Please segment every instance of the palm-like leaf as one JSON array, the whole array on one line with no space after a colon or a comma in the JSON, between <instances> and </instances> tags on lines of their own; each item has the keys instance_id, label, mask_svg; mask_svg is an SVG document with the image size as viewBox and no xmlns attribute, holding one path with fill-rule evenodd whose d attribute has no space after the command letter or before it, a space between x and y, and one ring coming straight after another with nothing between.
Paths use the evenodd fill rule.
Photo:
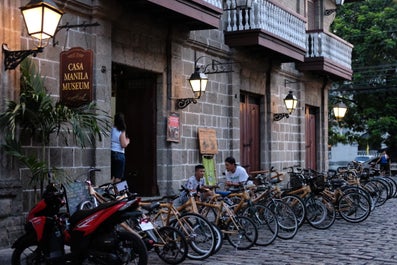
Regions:
<instances>
[{"instance_id":1,"label":"palm-like leaf","mask_svg":"<svg viewBox=\"0 0 397 265\"><path fill-rule=\"evenodd\" d=\"M96 139L101 141L103 135L109 135L110 129L110 117L102 111L97 108L95 103L91 103L87 105L77 108L70 108L59 102L56 103L44 87L44 80L35 70L34 66L30 61L26 60L21 65L21 88L19 101L7 101L6 106L6 110L0 114L0 128L4 133L6 141L3 145L4 150L9 154L16 158L31 170L33 182L42 184L48 173L51 167L45 163L46 154L50 140L50 136L55 133L58 137L62 137L67 145L70 135L78 146L86 147L88 143L92 145ZM36 140L41 143L42 153L42 160L24 155L21 149L23 148L20 143L26 137Z\"/></svg>"}]
</instances>

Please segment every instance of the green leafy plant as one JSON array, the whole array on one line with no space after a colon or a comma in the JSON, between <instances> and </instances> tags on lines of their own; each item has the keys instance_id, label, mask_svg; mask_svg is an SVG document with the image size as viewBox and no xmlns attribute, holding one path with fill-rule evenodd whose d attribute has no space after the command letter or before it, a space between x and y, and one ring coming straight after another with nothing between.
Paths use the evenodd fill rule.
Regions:
<instances>
[{"instance_id":1,"label":"green leafy plant","mask_svg":"<svg viewBox=\"0 0 397 265\"><path fill-rule=\"evenodd\" d=\"M31 174L31 183L35 188L39 183L41 190L50 171L58 170L50 165L47 158L52 134L61 139L65 145L69 145L69 141L73 140L74 143L83 148L89 144L93 146L97 138L100 142L103 136L108 136L110 129L110 117L102 111L97 108L95 103L91 103L77 108L71 108L55 100L47 91L44 85L44 80L36 70L34 64L29 60L24 60L21 65L21 86L19 98L15 101L10 100L6 101L6 108L4 112L0 113L0 128L4 135L4 142L2 145L3 150L8 154L12 156L30 170ZM41 148L40 156L36 156L29 154L24 149L24 143L30 143Z\"/></svg>"}]
</instances>

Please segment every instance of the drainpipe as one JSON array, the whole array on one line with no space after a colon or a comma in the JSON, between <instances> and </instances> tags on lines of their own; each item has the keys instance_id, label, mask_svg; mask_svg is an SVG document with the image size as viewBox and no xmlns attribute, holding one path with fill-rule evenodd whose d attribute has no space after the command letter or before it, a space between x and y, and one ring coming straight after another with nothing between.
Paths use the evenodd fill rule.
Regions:
<instances>
[{"instance_id":1,"label":"drainpipe","mask_svg":"<svg viewBox=\"0 0 397 265\"><path fill-rule=\"evenodd\" d=\"M166 109L167 113L171 109L172 93L172 35L173 31L171 25L169 25L168 28L166 40L166 91L167 95L166 100ZM165 161L167 164L167 182L166 187L167 193L172 191L172 178L173 174L172 169L172 143L168 143L166 150L166 156L167 161Z\"/></svg>"},{"instance_id":2,"label":"drainpipe","mask_svg":"<svg viewBox=\"0 0 397 265\"><path fill-rule=\"evenodd\" d=\"M271 77L272 65L272 60L269 60L269 65L267 70L265 73L265 79L266 77L265 86L265 102L266 102L265 106L266 110L268 119L265 123L265 140L264 138L265 146L265 150L266 155L268 155L267 163L265 163L267 168L270 168L273 159L272 158L272 142L271 144L272 139L271 134L272 136L272 124L273 122L271 108L272 108L271 103L272 105L271 92Z\"/></svg>"},{"instance_id":3,"label":"drainpipe","mask_svg":"<svg viewBox=\"0 0 397 265\"><path fill-rule=\"evenodd\" d=\"M327 86L329 80L328 76L325 76L323 79L321 90L321 104L322 108L321 115L320 120L321 118L321 125L323 133L319 135L323 135L323 137L327 137L328 139L328 133L327 136L324 132L328 125L326 124L328 120L328 119L325 118L326 109L325 108L325 103L326 103L325 99L326 93L325 95L325 90ZM328 148L328 144L324 144L325 139L323 139L322 143L322 153L326 155L322 158L322 163L319 164L321 164L323 169L325 169L326 164L325 163L327 160ZM320 158L323 156L319 156Z\"/></svg>"}]
</instances>

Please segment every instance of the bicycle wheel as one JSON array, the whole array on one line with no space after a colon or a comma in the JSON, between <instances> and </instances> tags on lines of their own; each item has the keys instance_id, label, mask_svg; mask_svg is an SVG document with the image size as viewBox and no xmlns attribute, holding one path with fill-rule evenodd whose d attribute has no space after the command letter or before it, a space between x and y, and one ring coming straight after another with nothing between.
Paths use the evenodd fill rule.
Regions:
<instances>
[{"instance_id":1,"label":"bicycle wheel","mask_svg":"<svg viewBox=\"0 0 397 265\"><path fill-rule=\"evenodd\" d=\"M368 218L370 214L371 210L371 206L368 197L361 193L357 191L351 191L342 195L338 202L338 210L341 217L345 220L349 222L356 223L361 222Z\"/></svg>"},{"instance_id":2,"label":"bicycle wheel","mask_svg":"<svg viewBox=\"0 0 397 265\"><path fill-rule=\"evenodd\" d=\"M258 236L258 232L255 223L250 218L243 216L235 216L231 217L226 225L226 230L225 234L228 241L232 246L239 250L245 250L250 248L256 243Z\"/></svg>"},{"instance_id":3,"label":"bicycle wheel","mask_svg":"<svg viewBox=\"0 0 397 265\"><path fill-rule=\"evenodd\" d=\"M290 206L294 213L297 219L298 223L298 227L302 226L303 222L304 223L306 216L306 212L305 205L303 201L299 196L295 195L289 195L287 194L282 196L281 200L285 202Z\"/></svg>"},{"instance_id":4,"label":"bicycle wheel","mask_svg":"<svg viewBox=\"0 0 397 265\"><path fill-rule=\"evenodd\" d=\"M188 258L196 260L202 260L208 258L213 252L215 248L216 244L216 235L212 227L212 225L208 220L201 216L197 214L193 213L186 213L179 217L178 220L174 220L175 227L179 230L184 233L187 239L188 243L190 247L188 254Z\"/></svg>"},{"instance_id":5,"label":"bicycle wheel","mask_svg":"<svg viewBox=\"0 0 397 265\"><path fill-rule=\"evenodd\" d=\"M255 223L258 233L258 237L256 243L256 245L262 246L266 246L272 244L277 237L278 231L278 225L276 215L267 207L262 205L256 204L258 205L253 205L248 207L244 210L243 215L249 217Z\"/></svg>"},{"instance_id":6,"label":"bicycle wheel","mask_svg":"<svg viewBox=\"0 0 397 265\"><path fill-rule=\"evenodd\" d=\"M88 200L86 201L84 201L79 204L78 208L81 210L86 210L95 208L94 203L92 201Z\"/></svg>"},{"instance_id":7,"label":"bicycle wheel","mask_svg":"<svg viewBox=\"0 0 397 265\"><path fill-rule=\"evenodd\" d=\"M216 223L217 217L217 212L213 207L205 206L200 208L199 207L199 211L200 215L207 219L208 221L212 223Z\"/></svg>"},{"instance_id":8,"label":"bicycle wheel","mask_svg":"<svg viewBox=\"0 0 397 265\"><path fill-rule=\"evenodd\" d=\"M388 195L388 199L393 198L395 194L395 182L390 177L386 176L378 176L380 177L376 177L373 179L379 180L384 183L387 187Z\"/></svg>"},{"instance_id":9,"label":"bicycle wheel","mask_svg":"<svg viewBox=\"0 0 397 265\"><path fill-rule=\"evenodd\" d=\"M372 179L370 182L374 185L376 186L378 193L378 198L375 206L377 207L382 205L385 204L388 199L388 192L386 184L381 181L380 181L377 179Z\"/></svg>"},{"instance_id":10,"label":"bicycle wheel","mask_svg":"<svg viewBox=\"0 0 397 265\"><path fill-rule=\"evenodd\" d=\"M211 224L216 236L216 244L214 249L212 255L216 254L222 247L223 245L223 234L219 227L212 223Z\"/></svg>"},{"instance_id":11,"label":"bicycle wheel","mask_svg":"<svg viewBox=\"0 0 397 265\"><path fill-rule=\"evenodd\" d=\"M186 259L188 252L188 244L183 234L178 230L172 227L166 226L153 231L157 234L158 239L155 245L155 251L160 258L160 259L169 264L178 264L182 262Z\"/></svg>"},{"instance_id":12,"label":"bicycle wheel","mask_svg":"<svg viewBox=\"0 0 397 265\"><path fill-rule=\"evenodd\" d=\"M372 212L375 208L377 204L377 202L380 196L380 193L378 189L377 185L370 181L362 185L362 189L363 187L368 193L370 197L371 205L371 210Z\"/></svg>"},{"instance_id":13,"label":"bicycle wheel","mask_svg":"<svg viewBox=\"0 0 397 265\"><path fill-rule=\"evenodd\" d=\"M335 207L331 200L324 196L320 195L316 195L312 194L305 200L306 214L306 221L314 228L323 230L328 228L332 226L336 219L336 212Z\"/></svg>"},{"instance_id":14,"label":"bicycle wheel","mask_svg":"<svg viewBox=\"0 0 397 265\"><path fill-rule=\"evenodd\" d=\"M211 207L207 206L203 207L202 206L199 210L200 215L207 219L211 224L214 230L216 237L216 243L215 248L212 254L214 254L218 252L221 248L223 245L223 234L219 227L215 225L217 218L217 213L215 209Z\"/></svg>"},{"instance_id":15,"label":"bicycle wheel","mask_svg":"<svg viewBox=\"0 0 397 265\"><path fill-rule=\"evenodd\" d=\"M390 187L391 187L392 193L392 198L396 198L397 194L397 184L395 180L391 177L389 176L385 176L384 179L388 182Z\"/></svg>"},{"instance_id":16,"label":"bicycle wheel","mask_svg":"<svg viewBox=\"0 0 397 265\"><path fill-rule=\"evenodd\" d=\"M298 222L294 212L288 204L283 201L279 199L273 199L268 202L266 206L276 215L277 223L278 221L279 228L277 236L282 239L292 239L296 234L298 230Z\"/></svg>"}]
</instances>

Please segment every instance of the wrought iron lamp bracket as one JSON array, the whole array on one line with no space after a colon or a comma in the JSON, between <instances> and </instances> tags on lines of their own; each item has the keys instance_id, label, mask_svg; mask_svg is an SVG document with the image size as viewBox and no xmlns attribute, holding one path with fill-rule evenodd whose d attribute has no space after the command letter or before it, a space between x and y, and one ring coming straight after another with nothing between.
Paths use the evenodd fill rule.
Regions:
<instances>
[{"instance_id":1,"label":"wrought iron lamp bracket","mask_svg":"<svg viewBox=\"0 0 397 265\"><path fill-rule=\"evenodd\" d=\"M53 39L53 46L55 47L58 43L58 41L56 41L55 37L58 32L63 29L66 29L67 31L72 28L81 28L79 27L86 29L84 28L97 26L101 25L98 22L90 23L83 22L82 24L74 24L70 25L69 23L64 24L66 25L61 25L57 27L57 29L54 34Z\"/></svg>"},{"instance_id":2,"label":"wrought iron lamp bracket","mask_svg":"<svg viewBox=\"0 0 397 265\"><path fill-rule=\"evenodd\" d=\"M198 66L198 61L207 56L200 56L195 60L194 65L194 69L199 69L202 73L207 74L211 74L226 73L233 72L233 68L232 67L235 62L220 62L216 60L212 59L210 63L205 65ZM176 108L179 109L183 109L187 107L190 103L197 104L197 99L201 96L194 98L187 98L177 99L176 102Z\"/></svg>"},{"instance_id":3,"label":"wrought iron lamp bracket","mask_svg":"<svg viewBox=\"0 0 397 265\"><path fill-rule=\"evenodd\" d=\"M233 72L232 66L236 63L230 62L225 62L223 63L216 60L212 59L211 63L206 65L203 68L202 66L203 72L203 73L208 74L226 73ZM201 58L203 57L199 57L197 60ZM197 65L197 63L194 64Z\"/></svg>"},{"instance_id":4,"label":"wrought iron lamp bracket","mask_svg":"<svg viewBox=\"0 0 397 265\"><path fill-rule=\"evenodd\" d=\"M324 10L324 14L325 16L329 16L337 11L336 7L335 9L328 9Z\"/></svg>"},{"instance_id":5,"label":"wrought iron lamp bracket","mask_svg":"<svg viewBox=\"0 0 397 265\"><path fill-rule=\"evenodd\" d=\"M289 114L287 113L275 113L273 117L274 122L275 121L279 121L284 118L289 118Z\"/></svg>"},{"instance_id":6,"label":"wrought iron lamp bracket","mask_svg":"<svg viewBox=\"0 0 397 265\"><path fill-rule=\"evenodd\" d=\"M190 103L196 104L197 103L197 99L195 98L185 98L181 99L177 99L176 104L176 108L179 109L183 109L187 107Z\"/></svg>"},{"instance_id":7,"label":"wrought iron lamp bracket","mask_svg":"<svg viewBox=\"0 0 397 265\"><path fill-rule=\"evenodd\" d=\"M44 48L45 47L37 47L36 49L11 51L8 48L7 44L3 43L2 46L2 50L4 54L4 62L5 70L15 69L24 59L30 55L33 55L33 57L36 57L38 53L39 53L43 52ZM58 43L55 39L55 35L62 29L67 29L81 27L86 27L99 26L99 23L96 22L94 23L87 24L87 23L72 25L67 24L59 26L58 27L54 34L53 39L53 45L54 47Z\"/></svg>"},{"instance_id":8,"label":"wrought iron lamp bracket","mask_svg":"<svg viewBox=\"0 0 397 265\"><path fill-rule=\"evenodd\" d=\"M20 64L22 60L23 60L28 56L32 54L35 58L39 52L40 54L43 50L42 46L36 49L28 50L9 51L7 44L3 43L2 46L2 50L4 54L4 62L5 70L10 70L14 69Z\"/></svg>"}]
</instances>

